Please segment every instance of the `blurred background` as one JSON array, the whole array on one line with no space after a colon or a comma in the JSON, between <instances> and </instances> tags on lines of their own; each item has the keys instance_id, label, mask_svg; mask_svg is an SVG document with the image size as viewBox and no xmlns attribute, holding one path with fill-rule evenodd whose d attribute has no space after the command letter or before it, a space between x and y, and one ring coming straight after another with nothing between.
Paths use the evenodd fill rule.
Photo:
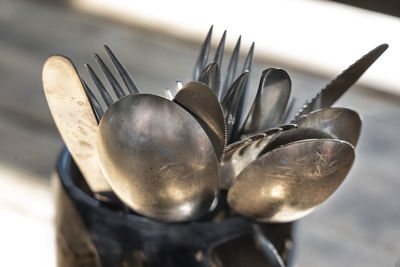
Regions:
<instances>
[{"instance_id":1,"label":"blurred background","mask_svg":"<svg viewBox=\"0 0 400 267\"><path fill-rule=\"evenodd\" d=\"M291 75L293 85L292 92L297 99L295 110L312 97L332 79L356 60L381 43L389 43L389 49L336 105L356 109L363 118L363 127L360 140L356 150L356 160L348 177L336 193L322 206L298 224L297 235L297 266L400 266L400 179L400 143L398 139L400 128L400 81L399 77L400 43L400 3L393 1L319 1L315 0L221 1L181 2L177 1L77 0L42 1L38 0L0 0L0 79L1 83L0 112L0 246L0 266L55 266L55 256L53 221L54 214L50 178L63 143L51 117L42 88L41 69L46 59L52 54L62 54L72 59L80 73L84 73L83 63L94 63L93 52L102 52L102 43L108 43L133 75L142 92L160 93L166 88L173 88L176 77L187 83L190 79L200 46L210 26L214 25L214 46L224 30L228 30L226 55L231 52L238 36L242 35L242 62L252 42L256 42L254 66L250 83L251 88L256 88L262 70L272 66L283 68Z\"/></svg>"}]
</instances>

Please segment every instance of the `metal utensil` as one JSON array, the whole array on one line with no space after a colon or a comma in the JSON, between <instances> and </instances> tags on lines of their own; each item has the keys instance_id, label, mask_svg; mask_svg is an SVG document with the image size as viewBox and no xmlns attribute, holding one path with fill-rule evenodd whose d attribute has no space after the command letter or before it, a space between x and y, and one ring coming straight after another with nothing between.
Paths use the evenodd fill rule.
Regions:
<instances>
[{"instance_id":1,"label":"metal utensil","mask_svg":"<svg viewBox=\"0 0 400 267\"><path fill-rule=\"evenodd\" d=\"M176 95L174 101L183 107L187 111L194 116L208 135L215 150L218 160L220 160L226 145L226 127L221 107L215 94L208 87L196 82L190 82L183 87Z\"/></svg>"},{"instance_id":2,"label":"metal utensil","mask_svg":"<svg viewBox=\"0 0 400 267\"><path fill-rule=\"evenodd\" d=\"M287 72L281 69L270 68L263 71L258 90L252 105L243 126L241 130L241 135L245 135L267 129L275 126L279 124L285 112L291 92L291 81Z\"/></svg>"},{"instance_id":3,"label":"metal utensil","mask_svg":"<svg viewBox=\"0 0 400 267\"><path fill-rule=\"evenodd\" d=\"M228 143L233 143L231 142L237 141L235 131L235 130L240 127L236 126L240 123L240 115L243 109L244 90L247 84L249 72L247 71L242 73L238 78L232 85L228 92L224 98L221 103L222 109L223 110L226 122L227 136Z\"/></svg>"},{"instance_id":4,"label":"metal utensil","mask_svg":"<svg viewBox=\"0 0 400 267\"><path fill-rule=\"evenodd\" d=\"M308 128L302 128L298 129L296 125L291 124L287 125L284 125L280 127L272 128L265 132L253 135L243 140L243 144L234 149L229 146L227 148L227 154L226 152L220 165L221 174L220 181L220 185L222 188L229 189L231 185L243 169L244 169L252 162L262 155L280 146L297 141L307 139L313 139L332 138L331 135L318 129Z\"/></svg>"},{"instance_id":5,"label":"metal utensil","mask_svg":"<svg viewBox=\"0 0 400 267\"><path fill-rule=\"evenodd\" d=\"M275 128L265 133L260 133L239 141L233 143L227 147L220 164L220 187L224 189L229 189L231 185L239 173L253 161L257 158L259 153L262 149L272 138L272 137L283 129L279 128Z\"/></svg>"},{"instance_id":6,"label":"metal utensil","mask_svg":"<svg viewBox=\"0 0 400 267\"><path fill-rule=\"evenodd\" d=\"M209 87L214 93L218 101L219 91L220 93L221 74L220 69L217 63L215 62L210 64L203 70L203 71L199 79L199 81L203 83Z\"/></svg>"},{"instance_id":7,"label":"metal utensil","mask_svg":"<svg viewBox=\"0 0 400 267\"><path fill-rule=\"evenodd\" d=\"M304 104L293 120L294 121L299 117L307 114L315 110L329 107L335 103L361 76L365 72L385 51L389 46L386 44L382 44L372 50L354 63L333 80L324 88L312 99Z\"/></svg>"},{"instance_id":8,"label":"metal utensil","mask_svg":"<svg viewBox=\"0 0 400 267\"><path fill-rule=\"evenodd\" d=\"M248 217L270 222L289 222L300 218L306 215L330 196L338 187L346 176L352 165L354 158L354 150L351 144L344 141L329 139L310 139L290 143L273 150L259 158L242 171L233 183L228 193L228 203L232 209Z\"/></svg>"},{"instance_id":9,"label":"metal utensil","mask_svg":"<svg viewBox=\"0 0 400 267\"><path fill-rule=\"evenodd\" d=\"M211 46L211 39L213 27L211 27L204 42L203 42L199 56L196 63L193 78L194 81L199 81L209 86L215 93L221 103L226 121L227 135L227 140L230 143L239 139L238 132L244 120L243 111L244 102L247 93L246 90L248 86L248 76L251 68L254 51L254 42L251 46L244 62L242 73L233 83L238 65L241 37L238 39L230 59L225 77L223 86L218 88L218 84L220 85L221 78L218 71L221 66L223 57L226 34L226 30L224 33L219 43L212 63L204 69L204 68L207 63L209 53ZM230 135L234 132L234 136Z\"/></svg>"},{"instance_id":10,"label":"metal utensil","mask_svg":"<svg viewBox=\"0 0 400 267\"><path fill-rule=\"evenodd\" d=\"M214 200L218 187L218 162L211 142L200 124L187 112L183 108L171 101L154 95L138 94L123 98L111 106L105 113L99 125L98 144L99 159L108 180L115 193L128 205L137 212L152 218L168 221L181 221L195 219L206 213Z\"/></svg>"},{"instance_id":11,"label":"metal utensil","mask_svg":"<svg viewBox=\"0 0 400 267\"><path fill-rule=\"evenodd\" d=\"M346 108L340 108L337 107L333 108L328 108L314 111L304 116L299 117L295 122L299 127L306 127L319 129L330 134L337 139L344 140L350 143L354 146L356 146L360 135L361 127L361 121L360 117L356 111Z\"/></svg>"},{"instance_id":12,"label":"metal utensil","mask_svg":"<svg viewBox=\"0 0 400 267\"><path fill-rule=\"evenodd\" d=\"M98 127L97 120L91 106L76 70L71 61L67 58L59 55L56 55L49 58L44 64L42 76L45 95L54 120L63 139L90 188L94 193L112 191L102 172L97 159L96 142L96 135Z\"/></svg>"},{"instance_id":13,"label":"metal utensil","mask_svg":"<svg viewBox=\"0 0 400 267\"><path fill-rule=\"evenodd\" d=\"M183 221L197 218L207 212L215 197L218 186L218 164L212 144L201 126L194 117L177 104L162 97L144 94L134 94L120 98L116 91L117 102L112 98L107 89L90 66L86 64L88 71L108 108L100 122L97 140L98 154L102 168L113 190L123 202L139 213L156 219L168 221ZM134 84L133 80L126 70L108 47L106 49L121 76L124 75L124 83L128 88ZM104 73L115 91L116 86L112 85L116 80L110 72ZM103 72L109 70L102 63L100 56L96 55L97 60ZM98 102L91 91L87 88L92 103ZM197 85L206 88L215 99L214 94L205 86ZM136 93L137 89L128 91Z\"/></svg>"}]
</instances>

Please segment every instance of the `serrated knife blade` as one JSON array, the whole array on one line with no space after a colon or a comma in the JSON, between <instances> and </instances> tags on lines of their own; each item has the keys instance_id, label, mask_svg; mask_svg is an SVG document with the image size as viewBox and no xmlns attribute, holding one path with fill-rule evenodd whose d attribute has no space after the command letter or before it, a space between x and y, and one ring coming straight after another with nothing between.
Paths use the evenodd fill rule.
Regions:
<instances>
[{"instance_id":1,"label":"serrated knife blade","mask_svg":"<svg viewBox=\"0 0 400 267\"><path fill-rule=\"evenodd\" d=\"M389 46L386 44L381 44L362 57L350 66L334 79L313 98L305 103L296 115L292 122L301 116L305 115L315 110L332 106L363 74L383 53Z\"/></svg>"}]
</instances>

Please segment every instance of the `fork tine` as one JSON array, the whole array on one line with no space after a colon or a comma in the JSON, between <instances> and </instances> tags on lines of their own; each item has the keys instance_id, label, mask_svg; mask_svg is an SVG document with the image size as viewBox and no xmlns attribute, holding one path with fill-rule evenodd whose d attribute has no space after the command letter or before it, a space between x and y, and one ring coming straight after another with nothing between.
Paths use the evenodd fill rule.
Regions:
<instances>
[{"instance_id":1,"label":"fork tine","mask_svg":"<svg viewBox=\"0 0 400 267\"><path fill-rule=\"evenodd\" d=\"M251 67L253 58L254 50L255 43L253 42L246 58L243 69L243 72L248 71L250 72Z\"/></svg>"},{"instance_id":2,"label":"fork tine","mask_svg":"<svg viewBox=\"0 0 400 267\"><path fill-rule=\"evenodd\" d=\"M100 104L97 99L94 95L92 91L91 91L86 83L82 78L81 81L81 82L84 88L86 94L88 98L91 105L93 111L94 111L97 121L98 122L100 122L101 119L104 114L104 112Z\"/></svg>"},{"instance_id":3,"label":"fork tine","mask_svg":"<svg viewBox=\"0 0 400 267\"><path fill-rule=\"evenodd\" d=\"M203 70L203 71L199 79L199 81L205 84L213 91L217 98L219 96L220 88L220 84L221 76L220 69L217 63L215 62L210 64Z\"/></svg>"},{"instance_id":4,"label":"fork tine","mask_svg":"<svg viewBox=\"0 0 400 267\"><path fill-rule=\"evenodd\" d=\"M225 30L222 36L219 44L216 51L214 59L214 63L215 61L221 69L222 64L222 60L224 51L225 44L226 34L227 31Z\"/></svg>"},{"instance_id":5,"label":"fork tine","mask_svg":"<svg viewBox=\"0 0 400 267\"><path fill-rule=\"evenodd\" d=\"M224 98L229 88L233 81L235 74L237 66L239 53L241 40L241 36L240 35L236 44L229 63L225 80L221 96L221 99L225 99Z\"/></svg>"},{"instance_id":6,"label":"fork tine","mask_svg":"<svg viewBox=\"0 0 400 267\"><path fill-rule=\"evenodd\" d=\"M194 72L193 79L194 81L198 81L200 77L202 71L207 62L210 48L213 26L211 26L204 42L201 48L199 56L196 63Z\"/></svg>"},{"instance_id":7,"label":"fork tine","mask_svg":"<svg viewBox=\"0 0 400 267\"><path fill-rule=\"evenodd\" d=\"M103 99L107 106L108 107L112 105L114 101L113 100L100 80L89 64L85 64L85 66L87 69L87 70L95 84Z\"/></svg>"},{"instance_id":8,"label":"fork tine","mask_svg":"<svg viewBox=\"0 0 400 267\"><path fill-rule=\"evenodd\" d=\"M115 55L109 47L108 45L104 44L104 47L107 53L111 59L115 67L119 73L125 84L128 90L131 94L135 94L139 93L139 91L133 79L122 63Z\"/></svg>"},{"instance_id":9,"label":"fork tine","mask_svg":"<svg viewBox=\"0 0 400 267\"><path fill-rule=\"evenodd\" d=\"M94 55L94 56L97 62L108 80L114 90L115 93L118 99L119 99L125 96L125 94L123 91L122 87L121 87L116 79L104 62L101 58L96 52Z\"/></svg>"}]
</instances>

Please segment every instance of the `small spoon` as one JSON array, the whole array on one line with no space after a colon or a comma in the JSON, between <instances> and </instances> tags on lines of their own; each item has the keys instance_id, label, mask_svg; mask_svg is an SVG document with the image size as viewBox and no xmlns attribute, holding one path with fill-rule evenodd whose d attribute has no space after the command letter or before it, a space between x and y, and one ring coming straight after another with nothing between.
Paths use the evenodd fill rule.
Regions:
<instances>
[{"instance_id":1,"label":"small spoon","mask_svg":"<svg viewBox=\"0 0 400 267\"><path fill-rule=\"evenodd\" d=\"M194 117L200 124L210 139L218 159L220 160L224 151L226 144L226 132L225 121L223 116L222 109L215 94L208 87L196 82L190 82L183 87L176 95L174 101L183 107L187 111L194 116Z\"/></svg>"},{"instance_id":2,"label":"small spoon","mask_svg":"<svg viewBox=\"0 0 400 267\"><path fill-rule=\"evenodd\" d=\"M319 110L314 111L304 116L302 116L295 120L294 124L295 123L300 127L307 127L319 129L324 131L330 134L336 138L347 141L356 147L360 135L361 127L362 123L360 117L357 112L353 110L345 108L334 108L327 108Z\"/></svg>"},{"instance_id":3,"label":"small spoon","mask_svg":"<svg viewBox=\"0 0 400 267\"><path fill-rule=\"evenodd\" d=\"M256 132L270 128L279 124L284 114L290 96L291 88L291 81L287 72L281 69L269 68L262 73L258 90L251 108L248 114L240 134L244 135Z\"/></svg>"},{"instance_id":4,"label":"small spoon","mask_svg":"<svg viewBox=\"0 0 400 267\"><path fill-rule=\"evenodd\" d=\"M129 95L110 106L100 122L97 142L99 158L105 174L113 190L126 204L139 213L152 218L165 221L181 221L197 219L208 211L216 195L218 187L218 162L211 142L201 125L187 112L177 104L162 97L144 94Z\"/></svg>"},{"instance_id":5,"label":"small spoon","mask_svg":"<svg viewBox=\"0 0 400 267\"><path fill-rule=\"evenodd\" d=\"M228 203L233 210L248 217L269 222L289 222L303 217L328 198L338 187L342 182L351 168L354 158L354 149L348 142L332 139L309 139L288 144L273 150L257 159L242 171L233 183L228 193Z\"/></svg>"}]
</instances>

